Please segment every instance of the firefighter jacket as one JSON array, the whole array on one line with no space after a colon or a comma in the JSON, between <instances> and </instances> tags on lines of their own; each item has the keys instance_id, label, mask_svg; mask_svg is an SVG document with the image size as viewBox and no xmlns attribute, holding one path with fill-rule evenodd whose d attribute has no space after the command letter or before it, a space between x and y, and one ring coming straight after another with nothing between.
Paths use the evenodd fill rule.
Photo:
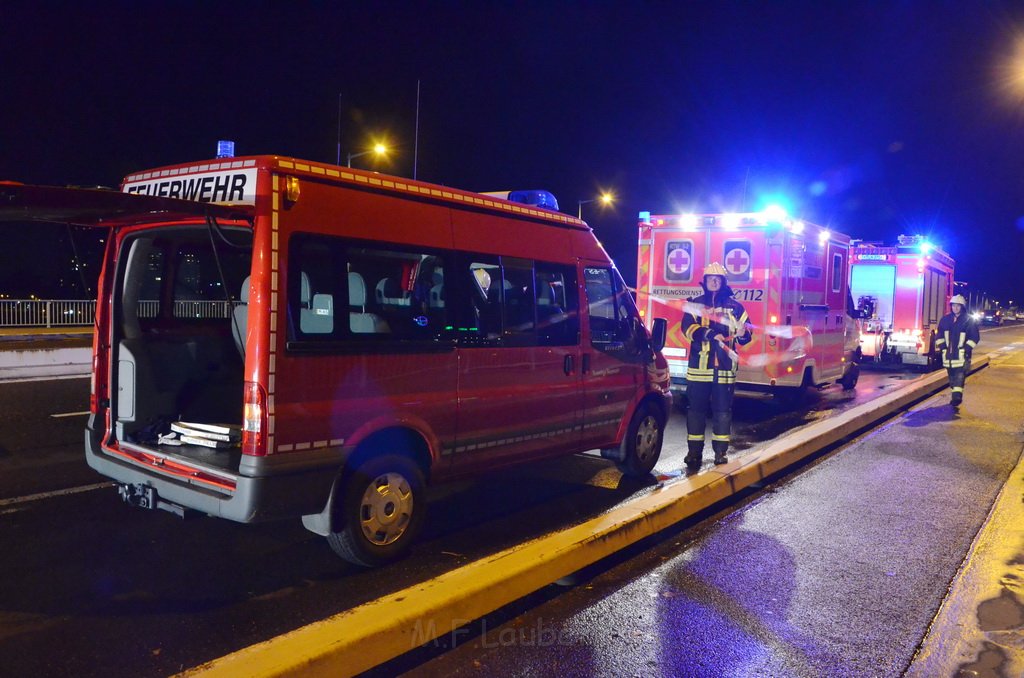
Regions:
<instances>
[{"instance_id":1,"label":"firefighter jacket","mask_svg":"<svg viewBox=\"0 0 1024 678\"><path fill-rule=\"evenodd\" d=\"M980 340L980 336L977 324L971 320L966 312L962 312L957 318L951 313L945 315L939 322L935 343L935 347L939 350L943 365L948 368L956 368L965 366L965 358L969 358L970 353Z\"/></svg>"},{"instance_id":2,"label":"firefighter jacket","mask_svg":"<svg viewBox=\"0 0 1024 678\"><path fill-rule=\"evenodd\" d=\"M734 299L727 285L713 295L707 291L685 304L681 330L690 343L687 374L687 381L702 382L735 383L738 358L735 352L736 346L748 344L752 338L747 314L742 305Z\"/></svg>"}]
</instances>

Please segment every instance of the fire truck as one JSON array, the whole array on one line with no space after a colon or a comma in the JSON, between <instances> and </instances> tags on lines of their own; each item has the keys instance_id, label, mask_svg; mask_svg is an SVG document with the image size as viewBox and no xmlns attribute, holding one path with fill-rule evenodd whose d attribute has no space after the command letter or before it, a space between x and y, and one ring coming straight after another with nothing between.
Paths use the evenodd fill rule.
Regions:
<instances>
[{"instance_id":1,"label":"fire truck","mask_svg":"<svg viewBox=\"0 0 1024 678\"><path fill-rule=\"evenodd\" d=\"M848 300L850 237L818 225L789 218L782 213L694 214L656 215L641 211L639 222L637 304L645 318L663 317L669 320L668 338L663 352L669 363L673 390L680 394L685 388L689 346L680 329L685 301L700 295L703 269L709 262L722 262L728 273L727 282L746 311L753 328L753 341L738 349L740 364L737 376L738 389L771 393L797 403L809 389L837 380L846 390L855 387L860 372L854 356L860 333Z\"/></svg>"},{"instance_id":2,"label":"fire truck","mask_svg":"<svg viewBox=\"0 0 1024 678\"><path fill-rule=\"evenodd\" d=\"M860 347L863 362L870 362L915 365L930 368L938 367L938 357L934 350L934 340L939 320L945 313L952 293L954 277L954 261L949 255L920 236L900 235L895 246L884 246L880 243L853 241L850 291L864 319Z\"/></svg>"}]
</instances>

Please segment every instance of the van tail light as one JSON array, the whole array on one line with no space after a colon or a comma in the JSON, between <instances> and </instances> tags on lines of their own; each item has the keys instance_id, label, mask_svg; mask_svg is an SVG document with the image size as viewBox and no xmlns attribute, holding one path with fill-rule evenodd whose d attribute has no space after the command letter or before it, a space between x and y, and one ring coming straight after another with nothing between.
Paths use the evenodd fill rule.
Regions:
<instances>
[{"instance_id":1,"label":"van tail light","mask_svg":"<svg viewBox=\"0 0 1024 678\"><path fill-rule=\"evenodd\" d=\"M257 382L245 382L244 395L242 443L242 454L261 456L266 456L267 410L267 396L263 388Z\"/></svg>"},{"instance_id":2,"label":"van tail light","mask_svg":"<svg viewBox=\"0 0 1024 678\"><path fill-rule=\"evenodd\" d=\"M90 412L94 414L98 413L98 401L96 389L96 374L98 366L98 355L93 352L90 376Z\"/></svg>"}]
</instances>

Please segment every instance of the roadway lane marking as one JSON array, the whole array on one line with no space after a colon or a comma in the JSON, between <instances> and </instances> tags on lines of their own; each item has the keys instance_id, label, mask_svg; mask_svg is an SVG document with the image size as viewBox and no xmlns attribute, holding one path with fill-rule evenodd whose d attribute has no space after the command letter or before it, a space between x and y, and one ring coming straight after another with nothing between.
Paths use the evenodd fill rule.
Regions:
<instances>
[{"instance_id":1,"label":"roadway lane marking","mask_svg":"<svg viewBox=\"0 0 1024 678\"><path fill-rule=\"evenodd\" d=\"M114 483L108 481L85 486L81 486L54 491L34 494L8 499L0 499L0 507L6 507L18 505L55 497L82 493L102 488L111 487Z\"/></svg>"},{"instance_id":2,"label":"roadway lane marking","mask_svg":"<svg viewBox=\"0 0 1024 678\"><path fill-rule=\"evenodd\" d=\"M72 412L55 414L51 414L50 417L55 418L59 418L66 417L87 415L90 414L90 411L81 411L79 412Z\"/></svg>"}]
</instances>

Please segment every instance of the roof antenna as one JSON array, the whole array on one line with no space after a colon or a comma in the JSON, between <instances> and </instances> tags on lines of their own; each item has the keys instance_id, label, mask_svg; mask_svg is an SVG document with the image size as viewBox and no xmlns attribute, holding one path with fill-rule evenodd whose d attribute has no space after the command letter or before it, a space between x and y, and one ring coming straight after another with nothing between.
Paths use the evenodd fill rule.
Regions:
<instances>
[{"instance_id":1,"label":"roof antenna","mask_svg":"<svg viewBox=\"0 0 1024 678\"><path fill-rule=\"evenodd\" d=\"M415 120L414 149L414 156L413 179L417 180L418 149L418 136L419 122L420 100L420 78L417 82L416 109Z\"/></svg>"}]
</instances>

